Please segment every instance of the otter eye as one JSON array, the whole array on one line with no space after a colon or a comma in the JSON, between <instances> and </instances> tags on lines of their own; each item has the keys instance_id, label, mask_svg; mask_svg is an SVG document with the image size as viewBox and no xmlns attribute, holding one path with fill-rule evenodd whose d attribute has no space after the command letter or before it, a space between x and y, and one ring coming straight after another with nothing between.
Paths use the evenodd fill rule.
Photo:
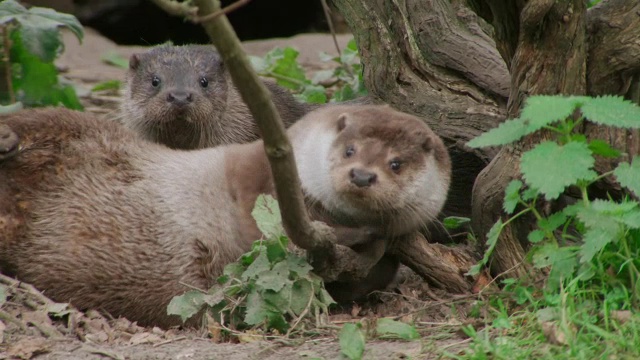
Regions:
<instances>
[{"instance_id":1,"label":"otter eye","mask_svg":"<svg viewBox=\"0 0 640 360\"><path fill-rule=\"evenodd\" d=\"M151 83L153 87L158 87L160 83L161 82L159 77L158 76L154 76Z\"/></svg>"},{"instance_id":2,"label":"otter eye","mask_svg":"<svg viewBox=\"0 0 640 360\"><path fill-rule=\"evenodd\" d=\"M351 145L348 145L345 151L345 157L351 157L355 152L355 148Z\"/></svg>"},{"instance_id":3,"label":"otter eye","mask_svg":"<svg viewBox=\"0 0 640 360\"><path fill-rule=\"evenodd\" d=\"M208 82L207 78L203 77L201 78L200 79L200 84L202 88L207 88L208 86Z\"/></svg>"},{"instance_id":4,"label":"otter eye","mask_svg":"<svg viewBox=\"0 0 640 360\"><path fill-rule=\"evenodd\" d=\"M402 163L398 160L393 160L389 162L389 166L392 171L397 172L400 170L401 166Z\"/></svg>"}]
</instances>

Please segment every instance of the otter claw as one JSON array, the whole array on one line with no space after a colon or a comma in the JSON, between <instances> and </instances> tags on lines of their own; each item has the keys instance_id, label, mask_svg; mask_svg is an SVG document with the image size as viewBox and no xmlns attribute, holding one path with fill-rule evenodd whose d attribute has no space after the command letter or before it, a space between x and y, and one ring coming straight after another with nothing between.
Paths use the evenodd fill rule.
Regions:
<instances>
[{"instance_id":1,"label":"otter claw","mask_svg":"<svg viewBox=\"0 0 640 360\"><path fill-rule=\"evenodd\" d=\"M9 126L5 125L0 125L0 160L4 160L13 156L18 152L19 146L19 137Z\"/></svg>"}]
</instances>

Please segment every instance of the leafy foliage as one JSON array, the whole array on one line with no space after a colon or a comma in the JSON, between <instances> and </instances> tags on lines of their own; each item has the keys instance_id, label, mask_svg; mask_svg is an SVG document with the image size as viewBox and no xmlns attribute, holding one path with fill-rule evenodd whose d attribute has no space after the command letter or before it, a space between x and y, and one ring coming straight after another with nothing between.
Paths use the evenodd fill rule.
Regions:
<instances>
[{"instance_id":1,"label":"leafy foliage","mask_svg":"<svg viewBox=\"0 0 640 360\"><path fill-rule=\"evenodd\" d=\"M9 83L16 95L16 100L21 102L27 106L63 105L74 109L82 108L72 85L64 84L59 80L57 71L53 62L63 47L60 35L59 28L64 26L70 29L81 42L83 35L82 27L74 16L57 12L51 9L36 7L27 9L14 0L6 0L0 3L0 26L9 31L10 48L3 49L10 61L1 66L10 67L12 75ZM1 102L6 103L14 100L7 97L7 93Z\"/></svg>"},{"instance_id":2,"label":"leafy foliage","mask_svg":"<svg viewBox=\"0 0 640 360\"><path fill-rule=\"evenodd\" d=\"M348 324L344 324L339 334L339 341L342 354L352 360L356 360L361 359L364 352L365 344L365 336L361 329L361 324L346 323Z\"/></svg>"},{"instance_id":3,"label":"leafy foliage","mask_svg":"<svg viewBox=\"0 0 640 360\"><path fill-rule=\"evenodd\" d=\"M547 141L539 144L529 151L522 155L521 162L521 171L524 178L531 187L536 189L541 193L549 200L556 199L566 187L579 181L590 181L595 179L596 173L592 170L595 160L592 155L591 151L586 143L578 142L571 142L565 145L559 145L555 142Z\"/></svg>"},{"instance_id":4,"label":"leafy foliage","mask_svg":"<svg viewBox=\"0 0 640 360\"><path fill-rule=\"evenodd\" d=\"M333 93L332 102L346 101L366 94L362 77L362 70L355 41L351 40L338 58L323 53L320 58L324 61L332 61L340 65L334 70L323 70L316 72L312 79L308 79L304 71L297 61L298 51L290 47L273 49L262 58L254 56L250 57L252 65L259 75L276 79L278 84L295 92L297 97L305 102L322 104L327 102L331 95L326 88L338 87Z\"/></svg>"},{"instance_id":5,"label":"leafy foliage","mask_svg":"<svg viewBox=\"0 0 640 360\"><path fill-rule=\"evenodd\" d=\"M549 270L545 288L539 290L526 285L519 285L524 279L505 281L517 304L529 306L537 315L536 323L542 323L547 337L552 336L556 343L571 345L581 343L583 348L569 346L571 355L563 358L585 358L614 353L588 349L598 349L592 344L595 338L615 339L622 357L633 354L630 358L638 356L638 350L615 335L625 332L634 336L640 333L640 319L635 319L623 324L613 318L614 312L622 310L638 312L640 303L640 203L629 197L618 199L610 197L599 199L589 192L590 186L601 178L614 176L621 185L636 195L640 194L640 161L625 162L619 151L602 140L587 141L585 136L576 132L577 126L586 120L603 125L625 128L640 128L640 108L626 100L615 96L589 97L534 96L527 101L520 118L511 120L471 141L470 146L490 146L507 144L541 129L546 129L556 137L540 143L524 153L519 161L523 180L514 180L506 187L503 208L509 217L505 222L500 218L487 235L488 248L484 257L469 273L476 272L486 264L502 229L509 223L526 214L533 215L537 225L527 236L531 249L528 257L536 268ZM475 340L466 358L484 358L481 354L511 354L518 350L490 339L487 332L466 328L467 333ZM542 212L538 203L540 199L555 200L570 185L582 196L577 202L551 214ZM608 173L598 174L594 171L595 156L613 158L619 161L618 166ZM509 323L519 315L507 315L503 308L491 328L509 329L514 338L521 338ZM530 347L520 355L526 358L540 358L540 349Z\"/></svg>"},{"instance_id":6,"label":"leafy foliage","mask_svg":"<svg viewBox=\"0 0 640 360\"><path fill-rule=\"evenodd\" d=\"M180 296L174 297L168 307L168 314L180 315L184 322L199 312L203 307L207 307L215 320L233 329L241 329L257 327L266 331L273 330L283 333L290 330L289 320L326 312L329 305L334 302L325 289L321 279L311 272L312 268L305 259L287 251L288 239L283 235L279 209L276 201L272 197L261 195L257 200L252 213L265 238L254 243L250 252L243 254L238 261L227 265L218 280L218 285L213 287L205 293L198 291L190 291Z\"/></svg>"},{"instance_id":7,"label":"leafy foliage","mask_svg":"<svg viewBox=\"0 0 640 360\"><path fill-rule=\"evenodd\" d=\"M411 325L398 321L386 318L382 318L377 320L376 332L380 337L391 338L396 338L406 340L412 340L419 339L420 336L415 327Z\"/></svg>"}]
</instances>

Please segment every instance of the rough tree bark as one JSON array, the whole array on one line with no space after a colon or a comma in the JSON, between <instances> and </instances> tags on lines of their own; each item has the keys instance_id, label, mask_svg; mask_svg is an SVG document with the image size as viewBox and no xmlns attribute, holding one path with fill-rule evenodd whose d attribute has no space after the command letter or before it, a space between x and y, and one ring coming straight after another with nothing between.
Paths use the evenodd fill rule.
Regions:
<instances>
[{"instance_id":1,"label":"rough tree bark","mask_svg":"<svg viewBox=\"0 0 640 360\"><path fill-rule=\"evenodd\" d=\"M607 0L587 12L585 0L332 0L348 23L357 41L365 71L365 81L369 92L401 110L421 116L448 144L453 159L454 181L445 214L472 215L473 228L482 243L489 227L502 215L501 206L505 185L518 174L518 155L546 134L530 136L516 146L503 147L496 156L494 150L474 151L465 147L464 143L482 132L495 126L507 116L517 116L525 97L535 94L622 94L637 100L640 93L638 82L640 59L640 3L636 0ZM491 268L493 274L524 275L527 269L520 266L526 249L523 245L531 224L526 218L504 231L495 250ZM590 124L585 126L585 134L611 141L614 146L631 154L638 154L638 134L612 129L604 129ZM598 169L607 169L611 164L598 161ZM474 181L472 210L470 195ZM490 164L476 177L488 160Z\"/></svg>"}]
</instances>

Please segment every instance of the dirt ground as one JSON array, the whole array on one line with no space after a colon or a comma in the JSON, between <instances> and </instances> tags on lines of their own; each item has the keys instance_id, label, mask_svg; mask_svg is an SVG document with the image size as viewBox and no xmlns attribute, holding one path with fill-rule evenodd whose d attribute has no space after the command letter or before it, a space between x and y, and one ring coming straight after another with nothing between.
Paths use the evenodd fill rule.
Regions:
<instances>
[{"instance_id":1,"label":"dirt ground","mask_svg":"<svg viewBox=\"0 0 640 360\"><path fill-rule=\"evenodd\" d=\"M337 333L340 325L346 322L387 316L415 323L422 336L418 341L398 341L367 339L364 359L438 359L444 351L455 353L467 343L459 328L466 320L470 299L458 298L434 290L407 269L403 269L403 280L389 293L382 294L367 304L338 309L329 318L329 327L313 337L265 340L259 336L244 336L234 343L217 343L212 340L207 330L198 330L143 328L124 319L108 319L93 311L82 313L63 305L54 303L28 285L0 275L0 283L8 288L8 302L1 304L5 296L0 295L0 359L223 359L341 359ZM124 80L125 70L104 63L100 58L112 51L126 58L144 47L126 47L118 46L88 28L82 45L68 32L64 33L65 51L58 62L66 77L77 84L86 110L111 118L119 107L120 93L95 94L88 90L97 83L108 80ZM318 51L337 54L331 37L323 34L304 34L292 38L246 42L245 47L249 54L261 55L277 46L295 46L300 52L299 61L307 71L314 71L331 66L319 60ZM340 35L337 40L343 48L352 36Z\"/></svg>"}]
</instances>

